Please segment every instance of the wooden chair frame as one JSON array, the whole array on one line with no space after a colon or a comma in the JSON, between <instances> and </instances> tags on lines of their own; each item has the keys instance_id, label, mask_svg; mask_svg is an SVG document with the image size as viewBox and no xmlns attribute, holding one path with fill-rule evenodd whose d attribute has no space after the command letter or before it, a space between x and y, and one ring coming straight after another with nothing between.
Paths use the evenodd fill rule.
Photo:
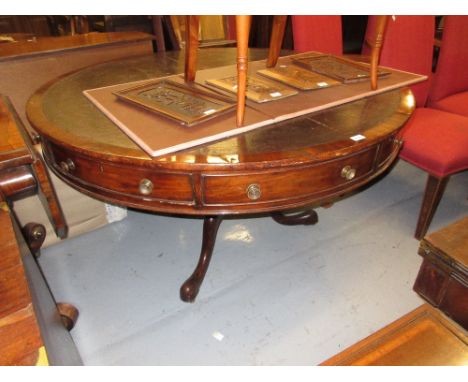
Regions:
<instances>
[{"instance_id":1,"label":"wooden chair frame","mask_svg":"<svg viewBox=\"0 0 468 382\"><path fill-rule=\"evenodd\" d=\"M245 102L247 79L248 57L248 44L251 20L251 15L238 15L236 19L237 49L237 68L238 78L237 109L236 120L237 126L242 126L244 121L245 109ZM185 82L189 83L194 81L196 74L199 22L200 16L186 16L186 43L185 72L184 74ZM371 48L370 66L371 70L371 90L377 89L377 72L381 48L384 40L386 26L388 21L388 16L378 16L373 38L367 41ZM267 63L267 67L274 67L277 63L284 35L287 19L287 15L274 16L273 26Z\"/></svg>"}]
</instances>

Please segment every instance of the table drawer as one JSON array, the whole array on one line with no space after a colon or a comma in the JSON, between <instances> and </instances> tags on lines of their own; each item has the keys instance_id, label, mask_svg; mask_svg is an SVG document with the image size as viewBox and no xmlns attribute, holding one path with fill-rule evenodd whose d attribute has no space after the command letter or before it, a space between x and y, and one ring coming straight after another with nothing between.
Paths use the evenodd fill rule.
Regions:
<instances>
[{"instance_id":1,"label":"table drawer","mask_svg":"<svg viewBox=\"0 0 468 382\"><path fill-rule=\"evenodd\" d=\"M191 176L187 174L180 174L168 172L156 171L150 168L140 167L130 167L123 164L115 164L107 162L102 162L69 153L58 148L53 150L54 166L63 176L73 178L75 182L86 188L91 187L96 187L104 189L111 193L118 194L152 200L157 200L183 202L193 202L193 190Z\"/></svg>"},{"instance_id":2,"label":"table drawer","mask_svg":"<svg viewBox=\"0 0 468 382\"><path fill-rule=\"evenodd\" d=\"M203 189L203 201L205 205L238 204L263 203L305 197L324 192L329 192L333 189L345 188L349 184L350 186L373 172L376 150L376 146L371 149L340 159L302 167L293 170L287 169L268 172L245 174L202 175Z\"/></svg>"}]
</instances>

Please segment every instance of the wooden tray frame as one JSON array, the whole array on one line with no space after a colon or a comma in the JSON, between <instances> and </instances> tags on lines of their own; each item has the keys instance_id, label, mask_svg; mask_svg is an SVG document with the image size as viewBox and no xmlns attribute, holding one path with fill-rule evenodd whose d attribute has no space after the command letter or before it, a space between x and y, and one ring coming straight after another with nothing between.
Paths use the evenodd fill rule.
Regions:
<instances>
[{"instance_id":1,"label":"wooden tray frame","mask_svg":"<svg viewBox=\"0 0 468 382\"><path fill-rule=\"evenodd\" d=\"M371 70L369 66L358 62L335 56L331 55L314 56L304 56L299 58L293 59L293 63L301 67L311 71L340 81L343 83L352 83L370 80L371 76ZM361 75L355 74L351 76L344 74L338 74L335 72L324 70L318 70L315 68L311 67L310 62L315 62L322 61L327 60L341 64L351 69L365 73L365 75ZM377 70L377 77L381 78L390 74L390 71Z\"/></svg>"},{"instance_id":2,"label":"wooden tray frame","mask_svg":"<svg viewBox=\"0 0 468 382\"><path fill-rule=\"evenodd\" d=\"M300 93L298 91L280 82L265 78L253 75L249 75L247 78L246 95L248 99L257 103L264 103L286 98ZM218 79L210 79L206 81L207 85L217 88L230 93L237 94L237 79L235 75ZM249 81L253 80L261 84L272 86L272 92L265 94L253 91L249 86ZM230 80L235 78L235 87L231 86L226 80ZM273 89L274 85L277 89Z\"/></svg>"},{"instance_id":3,"label":"wooden tray frame","mask_svg":"<svg viewBox=\"0 0 468 382\"><path fill-rule=\"evenodd\" d=\"M327 88L341 84L341 82L334 79L315 72L313 72L300 66L291 63L282 65L279 64L272 68L268 68L257 71L257 74L265 77L288 85L297 89L306 91ZM290 75L281 73L283 72L285 67L292 68L298 72L309 77L307 80L301 80L301 77L294 76L293 74Z\"/></svg>"},{"instance_id":4,"label":"wooden tray frame","mask_svg":"<svg viewBox=\"0 0 468 382\"><path fill-rule=\"evenodd\" d=\"M167 79L162 79L118 91L113 93L116 96L121 100L143 108L147 110L168 118L185 126L190 127L218 116L230 111L234 109L236 105L235 101L229 99L207 90L198 89L191 85L178 83ZM200 114L196 117L192 117L157 104L147 101L140 96L138 96L141 92L150 90L162 85L166 85L170 89L178 91L208 102L220 105L220 109L207 109L204 114ZM206 112L213 110L209 113Z\"/></svg>"}]
</instances>

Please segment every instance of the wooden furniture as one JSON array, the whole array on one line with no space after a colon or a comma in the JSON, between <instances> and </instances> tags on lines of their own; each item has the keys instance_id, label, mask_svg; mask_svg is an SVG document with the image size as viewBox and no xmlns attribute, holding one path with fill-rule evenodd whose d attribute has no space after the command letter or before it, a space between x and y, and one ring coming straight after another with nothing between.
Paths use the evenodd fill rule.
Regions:
<instances>
[{"instance_id":1,"label":"wooden furniture","mask_svg":"<svg viewBox=\"0 0 468 382\"><path fill-rule=\"evenodd\" d=\"M70 36L48 37L39 37L24 41L20 41L15 44L10 44L0 45L0 57L4 60L11 60L20 56L44 55L59 51L63 52L76 49L90 48L90 47L106 45L124 45L125 43L143 41L150 42L155 38L148 34L140 32L115 32L111 33L89 33Z\"/></svg>"},{"instance_id":2,"label":"wooden furniture","mask_svg":"<svg viewBox=\"0 0 468 382\"><path fill-rule=\"evenodd\" d=\"M48 21L48 17L43 15L23 15L19 16L7 15L0 15L0 34L30 34L36 36L47 36L51 34L51 29Z\"/></svg>"},{"instance_id":3,"label":"wooden furniture","mask_svg":"<svg viewBox=\"0 0 468 382\"><path fill-rule=\"evenodd\" d=\"M89 23L88 16L83 16L77 15L73 16L63 15L48 15L50 16L45 16L50 30L50 34L53 36L61 36L90 33L90 27Z\"/></svg>"},{"instance_id":4,"label":"wooden furniture","mask_svg":"<svg viewBox=\"0 0 468 382\"><path fill-rule=\"evenodd\" d=\"M0 353L0 365L25 365L48 364L47 356L32 303L31 296L24 270L11 219L9 210L5 202L0 202L0 225L2 233L2 239L0 243L0 294L2 303L0 305L0 345L2 349Z\"/></svg>"},{"instance_id":5,"label":"wooden furniture","mask_svg":"<svg viewBox=\"0 0 468 382\"><path fill-rule=\"evenodd\" d=\"M468 333L431 306L425 304L363 340L352 346L321 364L323 366L466 366L468 362Z\"/></svg>"},{"instance_id":6,"label":"wooden furniture","mask_svg":"<svg viewBox=\"0 0 468 382\"><path fill-rule=\"evenodd\" d=\"M41 135L45 158L49 166L60 178L83 193L105 201L150 211L205 217L202 249L199 263L193 274L181 288L181 298L185 301L193 301L197 294L212 255L217 229L223 216L268 213L275 212L278 221L296 220L310 222L316 221L316 214L309 206L329 203L367 183L384 172L398 155L400 143L397 137L398 130L407 120L413 109L414 99L407 90L401 89L377 93L343 105L260 128L232 138L161 157L150 157L122 132L83 96L82 91L126 81L135 81L182 71L185 56L180 52L168 52L129 61L118 61L86 69L58 80L40 89L29 101L27 111L31 123ZM199 50L199 68L232 64L237 60L237 50L228 48ZM250 60L266 58L266 50L250 50ZM297 216L284 216L282 212L303 208L308 210L305 217L302 212ZM354 89L368 89L368 83L359 83ZM288 105L293 106L292 98Z\"/></svg>"},{"instance_id":7,"label":"wooden furniture","mask_svg":"<svg viewBox=\"0 0 468 382\"><path fill-rule=\"evenodd\" d=\"M468 216L450 225L425 237L420 244L419 253L424 259L414 285L414 290L430 303L466 329L468 329Z\"/></svg>"},{"instance_id":8,"label":"wooden furniture","mask_svg":"<svg viewBox=\"0 0 468 382\"><path fill-rule=\"evenodd\" d=\"M39 37L28 41L0 44L0 83L1 93L9 96L12 103L18 112L34 142L37 143L37 135L29 125L25 113L25 105L27 100L35 90L45 83L65 73L90 65L115 59L153 53L152 36L141 32L116 32L114 33L92 33L72 36L50 37Z\"/></svg>"},{"instance_id":9,"label":"wooden furniture","mask_svg":"<svg viewBox=\"0 0 468 382\"><path fill-rule=\"evenodd\" d=\"M8 206L13 206L15 201L29 195L38 193L57 235L62 238L66 237L68 229L57 196L51 183L42 158L34 152L30 138L20 121L8 98L0 95L0 202L3 209L2 226L2 246L0 249L6 262L0 268L3 273L0 278L2 302L10 316L0 317L0 321L6 327L0 330L0 342L6 350L3 360L0 355L0 363L17 364L36 362L48 362L43 348L37 349L38 353L28 347L38 343L37 323L31 304L31 297L24 284L23 265L19 256L19 248L16 244L16 239L28 245L20 250L26 257L23 262L29 265L29 276L35 279L34 283L41 289L47 288L41 273L34 262L33 255L37 256L46 236L46 230L43 225L33 222L26 224L22 229L22 234L16 226L17 238L13 234L14 216L10 219ZM54 310L59 311L68 328L72 329L79 312L70 304L54 304ZM18 309L12 312L8 310L12 306ZM47 311L50 311L50 304L46 301ZM10 269L10 263L15 265L15 269ZM38 290L33 293L45 293Z\"/></svg>"},{"instance_id":10,"label":"wooden furniture","mask_svg":"<svg viewBox=\"0 0 468 382\"><path fill-rule=\"evenodd\" d=\"M237 52L237 126L242 126L244 122L246 92L248 64L247 56L251 17L250 15L237 15L236 20ZM189 83L194 81L196 73L197 54L198 44L198 35L200 16L186 16L186 44L185 81ZM381 15L376 17L376 22L372 31L367 38L368 45L371 47L370 57L371 89L376 91L377 87L378 68L380 53L384 38L386 27L388 20L388 16ZM287 16L283 15L274 17L272 33L270 40L269 54L266 65L268 67L274 67L277 62L283 39L287 20Z\"/></svg>"},{"instance_id":11,"label":"wooden furniture","mask_svg":"<svg viewBox=\"0 0 468 382\"><path fill-rule=\"evenodd\" d=\"M0 230L2 234L0 246L0 345L2 350L0 354L0 365L82 365L81 359L69 333L62 324L61 315L40 270L33 256L26 245L20 230L6 203L0 200Z\"/></svg>"},{"instance_id":12,"label":"wooden furniture","mask_svg":"<svg viewBox=\"0 0 468 382\"><path fill-rule=\"evenodd\" d=\"M404 144L399 157L427 172L428 175L419 216L414 236L420 241L425 235L442 196L450 175L468 169L468 119L453 113L431 107L425 107L429 92L429 82L418 84L412 87L418 107L402 133ZM381 54L381 64L387 66L415 73L425 74L431 77L433 50L434 26L434 16L397 16L388 23L385 42ZM370 15L369 24L376 22ZM457 44L460 48L464 44Z\"/></svg>"},{"instance_id":13,"label":"wooden furniture","mask_svg":"<svg viewBox=\"0 0 468 382\"><path fill-rule=\"evenodd\" d=\"M54 189L50 181L49 176L42 159L32 148L32 142L8 98L0 94L0 191L5 199L11 202L17 199L33 193L38 193L56 233L61 238L66 237L68 229L61 207ZM45 236L45 232L38 226L32 234L39 237Z\"/></svg>"},{"instance_id":14,"label":"wooden furniture","mask_svg":"<svg viewBox=\"0 0 468 382\"><path fill-rule=\"evenodd\" d=\"M200 48L213 47L220 47L235 46L236 42L235 37L236 33L235 28L235 16L211 15L200 15L199 20L198 39ZM174 35L176 48L174 49L180 49L181 47L185 47L186 39L186 16L176 15L169 16L164 16L166 24L170 24L171 28L167 28L169 33L169 38L172 33Z\"/></svg>"},{"instance_id":15,"label":"wooden furniture","mask_svg":"<svg viewBox=\"0 0 468 382\"><path fill-rule=\"evenodd\" d=\"M145 55L153 52L152 35L136 32L119 32L117 33L97 33L86 35L41 38L31 41L0 44L0 92L8 96L34 143L39 142L38 135L31 127L26 117L25 109L27 100L39 87L65 73L95 64L116 59ZM68 228L68 236L71 237L100 227L108 223L108 206L73 190L51 174L52 182L61 201ZM32 220L37 222L44 226L47 232L45 244L51 244L59 241L36 195L15 202L15 209L18 219L23 225ZM36 145L34 149L37 154L42 151L40 145Z\"/></svg>"}]
</instances>

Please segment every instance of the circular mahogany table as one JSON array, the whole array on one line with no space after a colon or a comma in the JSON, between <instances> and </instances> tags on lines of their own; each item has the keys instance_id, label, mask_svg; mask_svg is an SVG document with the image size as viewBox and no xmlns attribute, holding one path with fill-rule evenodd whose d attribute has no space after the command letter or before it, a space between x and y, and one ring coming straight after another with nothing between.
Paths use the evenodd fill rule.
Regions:
<instances>
[{"instance_id":1,"label":"circular mahogany table","mask_svg":"<svg viewBox=\"0 0 468 382\"><path fill-rule=\"evenodd\" d=\"M38 90L28 102L27 114L31 123L41 136L45 160L54 173L71 186L84 193L107 202L148 211L204 217L202 249L197 267L181 288L180 293L183 301L194 301L207 269L212 254L218 227L224 215L271 214L276 221L285 224L314 224L318 218L312 207L329 204L346 194L362 186L385 171L397 157L401 143L396 135L413 111L414 98L408 89L395 90L256 130L221 141L161 157L152 158L143 151L85 98L81 91L89 89L183 72L184 55L178 51L105 63L84 69L60 78ZM199 69L236 63L236 49L202 49L199 54ZM250 60L266 58L267 51L251 49ZM365 135L366 139L356 142L348 138L358 134Z\"/></svg>"}]
</instances>

